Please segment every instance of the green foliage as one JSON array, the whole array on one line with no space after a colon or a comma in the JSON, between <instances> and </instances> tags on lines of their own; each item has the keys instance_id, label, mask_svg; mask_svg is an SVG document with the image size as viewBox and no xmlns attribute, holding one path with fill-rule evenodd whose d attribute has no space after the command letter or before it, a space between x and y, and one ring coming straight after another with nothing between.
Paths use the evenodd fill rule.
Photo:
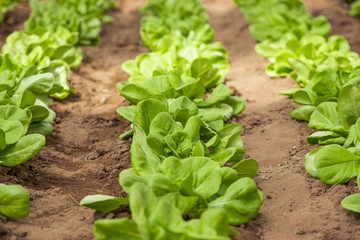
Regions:
<instances>
[{"instance_id":1,"label":"green foliage","mask_svg":"<svg viewBox=\"0 0 360 240\"><path fill-rule=\"evenodd\" d=\"M30 209L30 199L28 194L26 190L20 186L16 185L8 185L0 184L0 215L2 215L10 218L19 219L25 218L28 216Z\"/></svg>"},{"instance_id":2,"label":"green foliage","mask_svg":"<svg viewBox=\"0 0 360 240\"><path fill-rule=\"evenodd\" d=\"M118 197L118 198L110 196L104 195L89 195L82 199L80 203L81 206L85 206L92 209L99 211L111 211L118 208L120 205L128 203L128 199L126 198L122 198Z\"/></svg>"},{"instance_id":3,"label":"green foliage","mask_svg":"<svg viewBox=\"0 0 360 240\"><path fill-rule=\"evenodd\" d=\"M306 156L305 169L311 176L319 178L326 184L345 183L358 176L360 168L360 110L359 106L360 94L360 59L358 54L352 51L346 39L340 36L332 36L326 39L331 27L328 21L322 16L314 18L306 13L304 4L297 0L268 0L262 1L254 0L250 1L234 0L244 12L245 16L251 24L250 31L255 38L261 42L254 49L261 55L271 60L266 70L271 77L290 76L298 83L301 88L284 91L280 94L291 96L294 102L301 105L298 109L292 111L291 115L294 119L309 121L309 127L320 130L310 135L307 139L308 143L327 145L316 149ZM342 204L345 208L355 211L359 211L355 204L359 204L358 195L352 195L343 200ZM351 14L355 15L358 2L354 2Z\"/></svg>"},{"instance_id":4,"label":"green foliage","mask_svg":"<svg viewBox=\"0 0 360 240\"><path fill-rule=\"evenodd\" d=\"M347 209L355 212L360 213L360 194L352 194L341 201L342 206Z\"/></svg>"},{"instance_id":5,"label":"green foliage","mask_svg":"<svg viewBox=\"0 0 360 240\"><path fill-rule=\"evenodd\" d=\"M141 33L144 44L154 51L150 53L142 54L134 61L128 61L123 64L123 69L131 76L128 82L141 82L146 81L151 77L162 75L176 75L171 77L181 78L180 83L178 79L174 87L187 84L187 82L201 79L206 89L210 89L223 82L229 67L227 52L219 42L210 43L214 36L214 31L209 24L209 20L204 8L198 0L175 1L151 0L141 10L146 16L142 18Z\"/></svg>"},{"instance_id":6,"label":"green foliage","mask_svg":"<svg viewBox=\"0 0 360 240\"><path fill-rule=\"evenodd\" d=\"M46 104L39 101L37 104L35 95L27 89L18 95L9 96L5 89L0 95L0 132L2 133L0 137L0 165L11 167L18 165L31 158L37 154L42 149L45 144L45 139L43 135L51 134L52 128L48 121L53 121L53 113ZM35 88L36 83L27 84L27 88ZM45 130L49 127L49 131Z\"/></svg>"},{"instance_id":7,"label":"green foliage","mask_svg":"<svg viewBox=\"0 0 360 240\"><path fill-rule=\"evenodd\" d=\"M349 12L351 16L356 16L360 15L360 1L358 0L357 0L352 3L351 4L351 11Z\"/></svg>"},{"instance_id":8,"label":"green foliage","mask_svg":"<svg viewBox=\"0 0 360 240\"><path fill-rule=\"evenodd\" d=\"M79 29L74 29L65 24L68 21L76 20L78 25L86 25L81 14L86 15L98 8L96 17L104 16L104 11L113 6L112 1L74 1L31 2L33 16L28 22L28 29L20 31L16 31L8 36L2 48L2 55L0 55L0 107L1 111L0 118L0 165L15 166L29 159L42 149L46 140L38 134L46 136L52 132L51 122L55 119L55 113L49 108L50 102L49 97L64 99L74 90L69 85L67 76L71 68L75 68L82 62L83 56L77 47L79 40ZM78 15L62 15L61 22L56 23L54 12L68 12L69 8L78 9ZM45 16L52 16L51 21L44 20Z\"/></svg>"},{"instance_id":9,"label":"green foliage","mask_svg":"<svg viewBox=\"0 0 360 240\"><path fill-rule=\"evenodd\" d=\"M325 36L330 32L331 27L325 18L321 16L315 19L306 13L305 5L300 0L288 0L284 1L280 0L254 0L250 1L246 0L233 0L242 10L247 20L251 23L250 30L251 34L258 40L262 42L266 40L277 41L282 38L284 34L292 33L298 36L313 32Z\"/></svg>"},{"instance_id":10,"label":"green foliage","mask_svg":"<svg viewBox=\"0 0 360 240\"><path fill-rule=\"evenodd\" d=\"M257 162L253 160L241 160L245 154L241 139L238 135L242 130L241 125L229 125L220 130L212 136L211 140L206 143L201 140L201 132L206 130L206 123L196 116L191 116L184 124L175 121L169 113L157 110L158 114L150 120L151 124L146 126L147 132L136 123L144 121L138 118L134 123L135 133L131 150L133 169L123 171L120 175L120 182L127 192L132 185L138 182L148 183L158 197L174 199L183 214L189 214L195 217L204 210L198 207L208 201L204 208L211 203L210 199L221 197L231 185L241 178L255 176L258 170ZM241 221L239 216L231 223L236 224L247 222L256 214L262 202L261 193L256 192L254 196L258 198L258 203L254 203L254 210L242 209L244 215L250 214ZM160 109L161 101L148 99L144 102L158 102L159 106L147 109ZM235 161L236 163L229 167L219 167L226 163ZM247 187L251 185L248 181L242 184ZM142 102L135 108L144 108Z\"/></svg>"},{"instance_id":11,"label":"green foliage","mask_svg":"<svg viewBox=\"0 0 360 240\"><path fill-rule=\"evenodd\" d=\"M150 77L168 76L173 86L177 88L190 82L193 82L199 79L207 89L212 88L223 82L226 74L230 67L227 58L227 51L217 42L208 44L198 41L189 41L185 39L180 44L174 45L165 50L141 54L134 60L127 61L122 65L125 72L126 72L131 76L128 83L146 84ZM179 80L172 78L180 78Z\"/></svg>"},{"instance_id":12,"label":"green foliage","mask_svg":"<svg viewBox=\"0 0 360 240\"><path fill-rule=\"evenodd\" d=\"M181 1L169 0L171 1L163 0L149 0L146 6L141 9L141 12L146 15L141 22L141 31L140 31L144 44L154 51L157 50L165 50L167 45L168 46L174 42L180 43L184 37L191 42L195 42L199 41L204 43L208 43L212 41L215 35L214 31L210 26L208 17L206 13L206 9L204 8L199 0L187 0Z\"/></svg>"},{"instance_id":13,"label":"green foliage","mask_svg":"<svg viewBox=\"0 0 360 240\"><path fill-rule=\"evenodd\" d=\"M263 195L252 179L258 173L259 165L255 159L244 159L245 151L240 135L244 129L238 124L225 124L229 119L243 111L245 107L245 101L233 95L229 88L222 84L229 67L226 50L218 43L210 43L214 35L204 8L198 0L177 1L173 0L150 0L141 11L146 15L142 20L141 33L143 41L153 52L142 54L135 59L125 62L122 66L124 71L130 75L129 81L117 83L117 88L122 96L135 105L120 108L116 110L122 117L132 122L130 130L121 136L126 137L132 136L131 155L132 168L121 171L119 181L122 187L129 196L129 202L133 220L125 219L99 220L95 224L94 234L97 239L226 239L237 233L228 225L239 225L247 222L256 216L264 200ZM92 205L107 207L103 199L93 198Z\"/></svg>"},{"instance_id":14,"label":"green foliage","mask_svg":"<svg viewBox=\"0 0 360 240\"><path fill-rule=\"evenodd\" d=\"M55 32L59 26L63 27L73 34L73 37L76 45L84 46L89 45L95 46L99 44L100 40L99 33L103 24L112 20L110 16L105 15L105 11L114 7L114 2L111 0L84 0L80 1L74 0L51 0L47 2L43 2L35 0L31 0L30 5L33 12L26 24L26 30L30 32L35 32L47 30L51 32Z\"/></svg>"},{"instance_id":15,"label":"green foliage","mask_svg":"<svg viewBox=\"0 0 360 240\"><path fill-rule=\"evenodd\" d=\"M14 167L34 157L45 145L45 136L51 134L52 130L51 122L55 120L55 112L50 109L50 97L57 99L64 99L73 91L68 82L68 74L71 68L78 67L84 58L78 47L82 45L96 45L99 40L99 30L102 24L110 19L105 16L104 11L112 7L114 3L110 0L94 1L96 0L78 1L69 0L63 1L54 0L45 2L31 1L32 15L28 21L25 30L12 32L7 38L0 56L0 166ZM25 190L21 189L17 186L5 186L0 190L0 214L12 218L22 218L27 216L29 209L28 196ZM16 1L0 1L0 11L13 7ZM6 205L13 200L15 206ZM9 201L3 207L2 201ZM27 203L25 197L25 192L27 197Z\"/></svg>"},{"instance_id":16,"label":"green foliage","mask_svg":"<svg viewBox=\"0 0 360 240\"><path fill-rule=\"evenodd\" d=\"M185 239L198 240L203 239L222 240L229 239L228 236L233 233L228 224L228 220L225 214L221 209L213 208L205 211L199 219L193 219L188 221L184 221L179 210L172 201L168 201L162 198L157 198L151 190L145 185L138 182L132 186L129 193L130 197L130 204L133 220L126 219L96 220L94 232L96 239L134 239L132 240L145 239L149 240L156 239Z\"/></svg>"},{"instance_id":17,"label":"green foliage","mask_svg":"<svg viewBox=\"0 0 360 240\"><path fill-rule=\"evenodd\" d=\"M13 10L17 4L18 4L24 1L25 0L0 0L0 22L1 24L4 20L4 17L6 13Z\"/></svg>"},{"instance_id":18,"label":"green foliage","mask_svg":"<svg viewBox=\"0 0 360 240\"><path fill-rule=\"evenodd\" d=\"M328 184L340 183L344 183L348 182L352 178L356 177L360 169L360 157L353 154L339 145L330 145L324 147L317 152L314 160L314 164L318 177L324 182Z\"/></svg>"},{"instance_id":19,"label":"green foliage","mask_svg":"<svg viewBox=\"0 0 360 240\"><path fill-rule=\"evenodd\" d=\"M16 143L7 146L1 151L0 156L0 165L9 167L13 167L18 165L24 162L33 157L44 147L45 143L45 137L40 134L30 134L20 138Z\"/></svg>"}]
</instances>

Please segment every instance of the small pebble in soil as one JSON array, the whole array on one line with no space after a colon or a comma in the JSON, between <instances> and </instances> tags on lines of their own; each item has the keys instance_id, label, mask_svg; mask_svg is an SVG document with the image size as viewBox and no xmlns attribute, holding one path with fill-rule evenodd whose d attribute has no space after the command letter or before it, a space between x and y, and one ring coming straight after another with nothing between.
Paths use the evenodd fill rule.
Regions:
<instances>
[{"instance_id":1,"label":"small pebble in soil","mask_svg":"<svg viewBox=\"0 0 360 240\"><path fill-rule=\"evenodd\" d=\"M307 233L303 230L301 230L295 233L298 235L303 235Z\"/></svg>"},{"instance_id":2,"label":"small pebble in soil","mask_svg":"<svg viewBox=\"0 0 360 240\"><path fill-rule=\"evenodd\" d=\"M267 195L266 198L268 199L272 199L272 196L271 195Z\"/></svg>"},{"instance_id":3,"label":"small pebble in soil","mask_svg":"<svg viewBox=\"0 0 360 240\"><path fill-rule=\"evenodd\" d=\"M268 180L272 177L270 176L261 176L260 178L264 180Z\"/></svg>"},{"instance_id":4,"label":"small pebble in soil","mask_svg":"<svg viewBox=\"0 0 360 240\"><path fill-rule=\"evenodd\" d=\"M337 226L334 226L333 229L338 230L342 229L341 228L338 224Z\"/></svg>"},{"instance_id":5,"label":"small pebble in soil","mask_svg":"<svg viewBox=\"0 0 360 240\"><path fill-rule=\"evenodd\" d=\"M18 175L16 176L22 179L27 179L28 178L28 174L26 172L22 171L20 172L19 172L15 175Z\"/></svg>"}]
</instances>

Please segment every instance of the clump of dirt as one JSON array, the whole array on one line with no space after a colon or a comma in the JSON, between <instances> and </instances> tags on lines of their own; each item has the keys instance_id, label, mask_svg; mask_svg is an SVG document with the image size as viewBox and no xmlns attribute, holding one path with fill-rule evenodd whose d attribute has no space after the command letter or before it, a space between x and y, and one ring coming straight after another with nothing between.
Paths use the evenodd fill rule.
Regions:
<instances>
[{"instance_id":1,"label":"clump of dirt","mask_svg":"<svg viewBox=\"0 0 360 240\"><path fill-rule=\"evenodd\" d=\"M117 137L129 129L129 122L119 119L114 109L130 104L119 96L115 87L116 82L127 80L127 76L121 69L121 63L149 50L141 45L139 30L140 16L137 9L145 4L146 0L121 0L110 14L115 21L105 25L102 31L102 43L96 48L84 47L85 60L81 66L70 74L70 82L79 91L63 101L54 101L52 105L57 114L53 133L47 137L46 147L33 159L15 168L0 168L0 182L23 185L31 194L31 212L28 218L23 220L10 220L0 216L0 239L8 240L23 239L93 239L92 229L94 221L101 218L130 217L129 206L124 206L114 212L100 213L79 206L78 202L88 194L107 194L117 196L126 196L118 183L118 173L130 167L130 140L122 140ZM217 33L216 40L222 42L229 52L231 67L226 84L231 87L236 95L241 95L247 102L247 108L242 114L232 119L231 123L241 123L244 127L243 138L248 157L258 159L261 169L255 180L265 196L265 201L257 217L248 223L236 228L241 234L233 239L253 240L258 239L274 240L291 239L356 239L360 232L359 216L342 208L339 202L347 195L358 190L355 181L342 185L327 186L320 181L309 176L304 169L304 155L316 147L306 144L306 137L313 132L306 123L293 120L289 115L296 106L289 98L277 95L280 91L297 86L290 78L270 79L264 71L268 61L257 55L254 50L255 42L248 32L248 24L239 10L231 1L217 0L204 0L204 4L208 7L212 25ZM335 2L327 0L312 1L306 0L309 10L314 15L324 14L333 25L333 33L346 36L354 50L360 52L360 42L356 35L360 19L347 16L347 10ZM25 19L18 8L13 14L16 24L0 27L1 36L4 40L8 33L20 26Z\"/></svg>"}]
</instances>

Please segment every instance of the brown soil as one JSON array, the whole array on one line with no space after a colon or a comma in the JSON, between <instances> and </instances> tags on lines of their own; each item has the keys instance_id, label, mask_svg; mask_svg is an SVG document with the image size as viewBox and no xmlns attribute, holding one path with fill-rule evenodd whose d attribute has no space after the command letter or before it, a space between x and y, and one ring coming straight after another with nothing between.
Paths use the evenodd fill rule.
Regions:
<instances>
[{"instance_id":1,"label":"brown soil","mask_svg":"<svg viewBox=\"0 0 360 240\"><path fill-rule=\"evenodd\" d=\"M0 239L8 240L23 239L35 240L60 239L92 239L93 222L98 219L129 216L129 209L125 206L114 212L100 213L78 206L77 202L89 194L108 194L118 196L126 196L118 183L118 174L122 170L130 167L129 141L119 140L118 135L130 128L126 120L119 120L115 110L119 106L128 104L123 98L118 96L115 85L118 81L126 81L127 76L121 69L120 65L123 61L134 58L139 54L148 50L140 44L139 26L140 14L136 11L146 0L122 0L111 14L115 21L104 26L102 33L103 42L96 48L83 48L86 58L82 66L70 74L71 84L79 91L64 101L52 103L57 115L53 133L48 137L46 146L36 157L22 165L14 168L0 168L0 182L23 185L31 194L31 212L28 218L23 220L10 220L0 217ZM312 131L306 123L293 120L288 114L296 107L291 100L276 93L296 86L289 78L271 79L264 72L268 61L257 55L254 50L255 42L248 32L248 25L237 7L229 0L204 0L205 5L208 6L212 24L217 34L216 40L221 41L229 51L232 68L229 73L227 85L234 87L248 103L244 113L231 121L244 125L243 139L248 156L257 159L260 165L260 171L255 180L265 195L265 201L257 218L237 229L243 233L235 239L264 239L268 240L297 239L359 239L360 229L360 221L359 216L342 208L339 202L347 195L358 190L354 181L344 185L327 186L319 180L311 178L304 170L304 155L316 147L306 144L306 138ZM347 16L347 11L336 2L328 0L311 1L306 0L310 12L314 15L325 15L334 26L333 33L346 36L354 49L360 53L360 41L357 35L360 25L360 19ZM19 23L13 24L5 22L9 27L0 27L1 37L9 33L8 29L18 29ZM19 14L16 9L13 19Z\"/></svg>"}]
</instances>

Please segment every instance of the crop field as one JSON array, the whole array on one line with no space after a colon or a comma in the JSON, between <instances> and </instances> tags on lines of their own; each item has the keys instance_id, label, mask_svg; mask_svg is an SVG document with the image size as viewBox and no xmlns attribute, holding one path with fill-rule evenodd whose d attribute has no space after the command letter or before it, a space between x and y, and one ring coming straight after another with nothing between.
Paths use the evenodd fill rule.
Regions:
<instances>
[{"instance_id":1,"label":"crop field","mask_svg":"<svg viewBox=\"0 0 360 240\"><path fill-rule=\"evenodd\" d=\"M108 240L226 240L283 240L287 239L360 240L360 57L360 0L351 5L341 0L156 0L54 0L44 1L0 0L0 42L2 49L0 57L0 240Z\"/></svg>"}]
</instances>

